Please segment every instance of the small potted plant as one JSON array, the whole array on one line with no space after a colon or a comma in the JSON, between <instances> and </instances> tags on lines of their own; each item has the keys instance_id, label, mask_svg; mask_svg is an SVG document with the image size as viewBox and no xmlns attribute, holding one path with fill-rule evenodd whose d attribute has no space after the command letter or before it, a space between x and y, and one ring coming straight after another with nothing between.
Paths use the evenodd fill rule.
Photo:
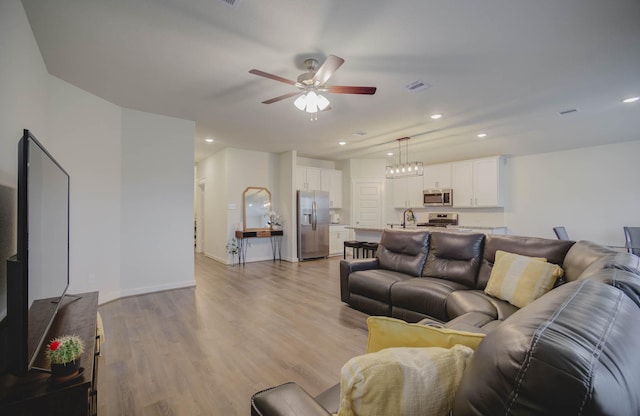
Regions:
<instances>
[{"instance_id":1,"label":"small potted plant","mask_svg":"<svg viewBox=\"0 0 640 416\"><path fill-rule=\"evenodd\" d=\"M233 238L227 242L226 247L227 253L232 255L232 264L235 264L235 256L240 253L239 252L239 248L238 243L235 237Z\"/></svg>"},{"instance_id":2,"label":"small potted plant","mask_svg":"<svg viewBox=\"0 0 640 416\"><path fill-rule=\"evenodd\" d=\"M81 338L76 335L67 335L53 339L47 346L44 354L51 365L52 379L56 382L62 382L70 380L74 378L79 374L80 366L80 358L84 350L84 344Z\"/></svg>"}]
</instances>

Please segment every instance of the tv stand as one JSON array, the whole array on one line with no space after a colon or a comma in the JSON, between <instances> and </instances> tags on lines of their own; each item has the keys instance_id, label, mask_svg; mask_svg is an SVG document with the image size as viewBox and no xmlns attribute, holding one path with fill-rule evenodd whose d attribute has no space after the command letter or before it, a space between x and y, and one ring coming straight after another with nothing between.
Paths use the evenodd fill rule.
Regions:
<instances>
[{"instance_id":1,"label":"tv stand","mask_svg":"<svg viewBox=\"0 0 640 416\"><path fill-rule=\"evenodd\" d=\"M99 341L97 337L97 319L98 291L76 295L65 296L48 333L46 339L68 334L76 334L84 340L85 348L80 364L84 371L78 379L59 386L53 385L50 381L50 374L39 371L48 367L44 354L44 347L39 354L31 371L24 377L17 377L7 374L0 375L0 415L34 416L38 415L67 416L80 416L97 415L97 385L98 357L100 350Z\"/></svg>"}]
</instances>

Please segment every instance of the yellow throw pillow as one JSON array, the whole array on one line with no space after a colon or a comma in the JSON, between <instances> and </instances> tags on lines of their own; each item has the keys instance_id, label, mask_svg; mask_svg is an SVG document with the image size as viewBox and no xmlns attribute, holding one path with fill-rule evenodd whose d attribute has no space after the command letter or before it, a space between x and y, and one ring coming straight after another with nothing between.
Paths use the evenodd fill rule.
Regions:
<instances>
[{"instance_id":1,"label":"yellow throw pillow","mask_svg":"<svg viewBox=\"0 0 640 416\"><path fill-rule=\"evenodd\" d=\"M393 318L378 316L370 316L367 320L369 332L368 338L367 353L371 353L379 351L386 348L397 347L437 347L450 348L457 344L462 344L475 350L486 334L454 330L445 328L440 328L432 327L420 324L411 324L401 320Z\"/></svg>"},{"instance_id":2,"label":"yellow throw pillow","mask_svg":"<svg viewBox=\"0 0 640 416\"><path fill-rule=\"evenodd\" d=\"M508 302L520 308L527 305L551 290L556 280L564 274L562 268L552 263L547 263L546 259L529 257L497 250L496 259L489 280L485 289L485 293Z\"/></svg>"},{"instance_id":3,"label":"yellow throw pillow","mask_svg":"<svg viewBox=\"0 0 640 416\"><path fill-rule=\"evenodd\" d=\"M361 416L384 415L421 416L423 415L445 416L450 414L454 397L466 367L472 356L474 350L462 345L457 345L449 349L436 347L428 348L388 348L378 352L354 357L343 366L341 372L341 383L339 416Z\"/></svg>"}]
</instances>

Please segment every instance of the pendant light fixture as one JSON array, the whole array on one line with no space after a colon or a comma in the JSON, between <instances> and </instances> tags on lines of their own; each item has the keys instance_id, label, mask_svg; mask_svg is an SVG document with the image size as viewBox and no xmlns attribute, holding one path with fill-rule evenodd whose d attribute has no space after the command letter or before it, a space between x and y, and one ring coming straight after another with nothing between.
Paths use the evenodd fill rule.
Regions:
<instances>
[{"instance_id":1,"label":"pendant light fixture","mask_svg":"<svg viewBox=\"0 0 640 416\"><path fill-rule=\"evenodd\" d=\"M414 176L423 176L423 162L419 161L409 162L408 151L408 141L410 137L398 138L398 164L386 166L386 178L393 179ZM402 161L402 147L403 143L405 147L405 162Z\"/></svg>"}]
</instances>

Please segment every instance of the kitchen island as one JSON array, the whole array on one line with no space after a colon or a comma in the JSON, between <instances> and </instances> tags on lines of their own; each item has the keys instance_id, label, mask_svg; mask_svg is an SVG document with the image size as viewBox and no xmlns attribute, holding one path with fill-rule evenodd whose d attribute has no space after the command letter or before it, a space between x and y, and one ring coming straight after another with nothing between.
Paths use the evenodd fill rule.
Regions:
<instances>
[{"instance_id":1,"label":"kitchen island","mask_svg":"<svg viewBox=\"0 0 640 416\"><path fill-rule=\"evenodd\" d=\"M477 226L455 225L447 225L446 227L430 226L413 226L405 228L398 224L388 224L388 227L367 227L347 226L346 228L354 231L355 235L355 240L359 241L374 242L380 242L382 232L386 229L401 230L411 232L421 230L426 230L432 232L454 232L469 233L471 232L489 234L507 234L507 228L504 226Z\"/></svg>"}]
</instances>

